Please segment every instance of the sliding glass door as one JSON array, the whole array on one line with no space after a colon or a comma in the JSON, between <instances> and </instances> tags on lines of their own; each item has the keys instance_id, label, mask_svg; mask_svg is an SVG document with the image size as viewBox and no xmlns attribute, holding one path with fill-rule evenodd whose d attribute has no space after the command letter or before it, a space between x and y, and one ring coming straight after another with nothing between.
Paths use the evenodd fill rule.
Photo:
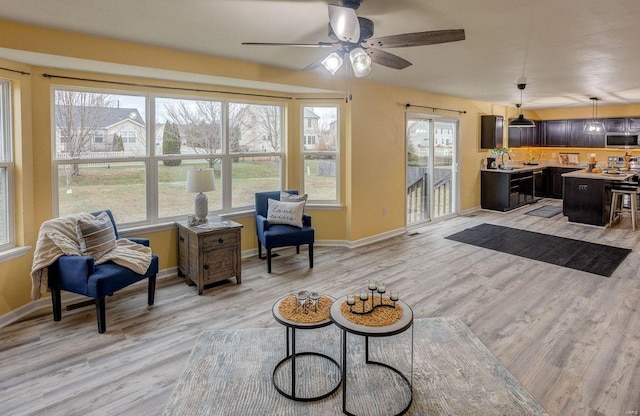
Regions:
<instances>
[{"instance_id":1,"label":"sliding glass door","mask_svg":"<svg viewBox=\"0 0 640 416\"><path fill-rule=\"evenodd\" d=\"M419 113L407 113L406 124L407 168L406 182L407 226L411 227L430 220L456 214L457 176L457 165L458 121L454 119L438 118L430 115Z\"/></svg>"}]
</instances>

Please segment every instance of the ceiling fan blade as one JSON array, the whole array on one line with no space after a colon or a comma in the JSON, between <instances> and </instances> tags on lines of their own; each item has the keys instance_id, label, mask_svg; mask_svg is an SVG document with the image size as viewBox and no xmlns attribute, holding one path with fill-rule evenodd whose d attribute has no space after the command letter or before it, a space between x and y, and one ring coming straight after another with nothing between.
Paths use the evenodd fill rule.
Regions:
<instances>
[{"instance_id":1,"label":"ceiling fan blade","mask_svg":"<svg viewBox=\"0 0 640 416\"><path fill-rule=\"evenodd\" d=\"M389 53L385 51L373 48L369 48L365 51L370 57L372 61L378 64L395 69L403 69L407 67L412 65L412 63L396 55Z\"/></svg>"},{"instance_id":2,"label":"ceiling fan blade","mask_svg":"<svg viewBox=\"0 0 640 416\"><path fill-rule=\"evenodd\" d=\"M351 43L358 43L360 39L360 25L355 10L345 7L333 5L329 5L329 18L331 27L336 36L339 40Z\"/></svg>"},{"instance_id":3,"label":"ceiling fan blade","mask_svg":"<svg viewBox=\"0 0 640 416\"><path fill-rule=\"evenodd\" d=\"M458 41L466 39L464 29L457 29L455 30L443 30L419 32L394 35L370 39L366 41L366 45L373 47L391 48L392 47L405 47L420 46Z\"/></svg>"},{"instance_id":4,"label":"ceiling fan blade","mask_svg":"<svg viewBox=\"0 0 640 416\"><path fill-rule=\"evenodd\" d=\"M307 43L288 43L266 42L242 42L241 45L266 46L279 46L302 47L315 48L322 47L320 48L327 47L331 47L335 46L339 44L339 42L329 42Z\"/></svg>"}]
</instances>

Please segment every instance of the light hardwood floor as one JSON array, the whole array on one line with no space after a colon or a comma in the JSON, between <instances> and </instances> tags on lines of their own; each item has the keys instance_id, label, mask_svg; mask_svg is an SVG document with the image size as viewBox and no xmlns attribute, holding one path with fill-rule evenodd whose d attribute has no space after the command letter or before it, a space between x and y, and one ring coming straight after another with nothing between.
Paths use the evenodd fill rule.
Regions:
<instances>
[{"instance_id":1,"label":"light hardwood floor","mask_svg":"<svg viewBox=\"0 0 640 416\"><path fill-rule=\"evenodd\" d=\"M94 307L64 312L62 322L53 323L50 310L0 330L0 415L161 415L200 331L208 329L278 327L271 314L272 303L284 294L301 289L314 289L337 296L358 290L373 277L400 291L402 298L413 307L415 317L459 316L551 415L640 415L640 258L639 231L632 233L625 222L609 230L570 224L560 215L551 220L522 214L527 208L506 214L481 212L440 222L436 222L402 236L355 249L316 247L314 269L309 269L306 249L296 256L295 249L283 250L273 261L273 274L266 274L266 264L255 257L243 259L243 284L235 285L235 280L207 289L201 297L179 277L159 279L154 307L146 306L146 284L137 284L107 299L107 333L97 334ZM485 222L635 249L611 278L607 278L445 240L447 235ZM542 201L557 205L560 201Z\"/></svg>"}]
</instances>

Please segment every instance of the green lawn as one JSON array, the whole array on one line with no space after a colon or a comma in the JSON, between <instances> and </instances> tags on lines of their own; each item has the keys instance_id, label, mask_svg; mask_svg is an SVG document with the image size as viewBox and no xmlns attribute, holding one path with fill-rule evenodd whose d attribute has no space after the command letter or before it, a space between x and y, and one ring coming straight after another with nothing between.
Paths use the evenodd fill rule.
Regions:
<instances>
[{"instance_id":1,"label":"green lawn","mask_svg":"<svg viewBox=\"0 0 640 416\"><path fill-rule=\"evenodd\" d=\"M146 193L144 163L124 163L110 165L104 164L100 166L81 166L78 175L73 178L69 187L67 187L64 167L60 167L59 182L59 215L81 212L89 212L107 208L111 209L119 222L146 221L146 198L140 197ZM232 200L233 207L252 206L254 202L254 194L258 191L279 189L279 163L271 160L253 160L247 158L233 163L232 168L233 181ZM187 170L191 168L208 167L208 163L204 163L183 163L178 166L164 166L161 162L158 166L158 212L160 218L193 213L195 195L185 193ZM335 178L317 176L314 161L306 161L310 166L310 174L305 177L314 199L335 199ZM216 190L207 193L210 211L222 210L222 189L220 170L220 165L216 164L214 168L216 183Z\"/></svg>"}]
</instances>

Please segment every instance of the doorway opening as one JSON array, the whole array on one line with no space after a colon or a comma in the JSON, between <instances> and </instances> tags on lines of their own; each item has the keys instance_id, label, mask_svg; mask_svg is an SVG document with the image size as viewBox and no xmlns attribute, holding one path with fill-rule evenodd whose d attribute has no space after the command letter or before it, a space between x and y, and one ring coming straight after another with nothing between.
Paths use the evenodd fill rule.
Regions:
<instances>
[{"instance_id":1,"label":"doorway opening","mask_svg":"<svg viewBox=\"0 0 640 416\"><path fill-rule=\"evenodd\" d=\"M458 120L419 113L406 113L406 131L407 165L406 184L407 188L406 199L406 221L407 227L414 227L426 222L451 216L457 214L458 176Z\"/></svg>"}]
</instances>

